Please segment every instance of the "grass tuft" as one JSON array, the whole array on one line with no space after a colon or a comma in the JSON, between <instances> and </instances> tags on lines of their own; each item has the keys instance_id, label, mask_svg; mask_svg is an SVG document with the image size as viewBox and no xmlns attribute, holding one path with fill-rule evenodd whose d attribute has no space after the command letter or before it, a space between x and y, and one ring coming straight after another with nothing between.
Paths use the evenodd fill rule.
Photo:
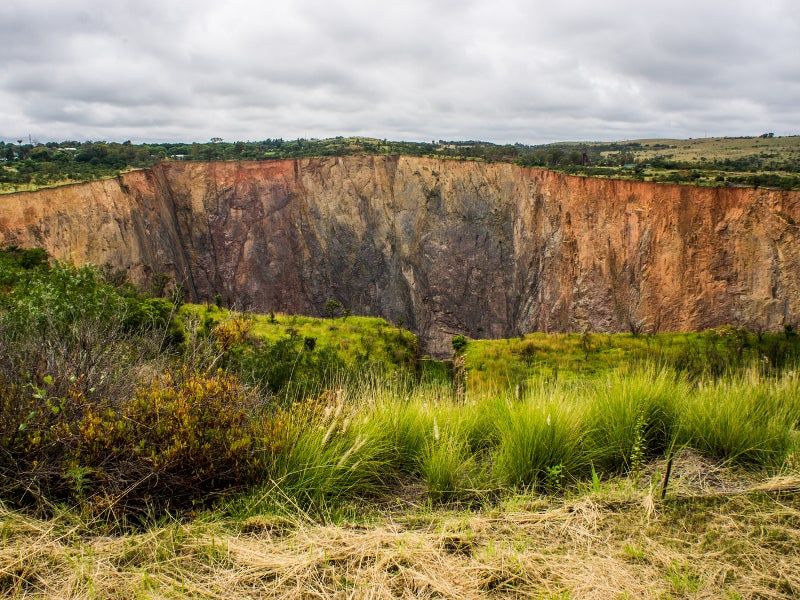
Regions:
<instances>
[{"instance_id":1,"label":"grass tuft","mask_svg":"<svg viewBox=\"0 0 800 600\"><path fill-rule=\"evenodd\" d=\"M567 394L557 389L549 391L541 388L524 400L513 403L498 423L499 441L493 455L494 468L498 480L504 484L516 487L543 487L554 489L562 487L568 477L575 477L583 473L590 465L582 445L585 429L582 410Z\"/></svg>"},{"instance_id":2,"label":"grass tuft","mask_svg":"<svg viewBox=\"0 0 800 600\"><path fill-rule=\"evenodd\" d=\"M610 373L605 382L598 382L588 390L586 399L588 424L587 449L594 463L608 473L635 469L647 458L661 454L672 444L675 436L682 403L687 394L687 385L664 369L637 369L627 373Z\"/></svg>"}]
</instances>

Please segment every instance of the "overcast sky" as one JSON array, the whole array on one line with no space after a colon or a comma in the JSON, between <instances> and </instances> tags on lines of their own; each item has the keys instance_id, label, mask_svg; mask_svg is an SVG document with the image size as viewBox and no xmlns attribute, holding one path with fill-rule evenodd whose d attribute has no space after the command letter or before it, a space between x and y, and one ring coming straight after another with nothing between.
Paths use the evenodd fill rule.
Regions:
<instances>
[{"instance_id":1,"label":"overcast sky","mask_svg":"<svg viewBox=\"0 0 800 600\"><path fill-rule=\"evenodd\" d=\"M227 141L360 135L399 140L478 139L499 142L539 143L562 140L615 140L651 137L689 137L800 133L800 7L795 0L663 0L658 2L546 0L280 0L1 0L0 13L0 139L66 140L205 141L217 136Z\"/></svg>"}]
</instances>

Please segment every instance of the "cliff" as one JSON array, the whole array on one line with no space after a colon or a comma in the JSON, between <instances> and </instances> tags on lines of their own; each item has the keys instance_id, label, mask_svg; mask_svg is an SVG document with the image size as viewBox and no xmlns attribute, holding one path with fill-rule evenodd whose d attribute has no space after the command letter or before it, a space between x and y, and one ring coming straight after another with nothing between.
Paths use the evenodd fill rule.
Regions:
<instances>
[{"instance_id":1,"label":"cliff","mask_svg":"<svg viewBox=\"0 0 800 600\"><path fill-rule=\"evenodd\" d=\"M56 257L126 269L134 281L145 282L154 273L166 273L185 286L191 300L208 301L220 293L227 302L249 310L321 314L328 299L336 299L357 314L379 315L419 332L426 353L450 353L449 337L460 332L473 337L508 337L531 331L697 330L724 324L775 329L800 317L800 193L738 188L702 188L574 177L511 165L412 158L359 156L238 163L166 163L114 179L0 197L0 245L41 246Z\"/></svg>"}]
</instances>

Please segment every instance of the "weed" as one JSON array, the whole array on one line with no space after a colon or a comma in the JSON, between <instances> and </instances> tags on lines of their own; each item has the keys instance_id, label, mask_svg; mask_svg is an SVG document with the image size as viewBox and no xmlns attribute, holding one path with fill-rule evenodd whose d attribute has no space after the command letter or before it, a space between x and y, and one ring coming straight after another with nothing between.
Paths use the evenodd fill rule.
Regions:
<instances>
[{"instance_id":1,"label":"weed","mask_svg":"<svg viewBox=\"0 0 800 600\"><path fill-rule=\"evenodd\" d=\"M666 578L675 593L679 595L692 594L698 591L702 583L701 577L686 563L681 564L676 561L673 561L667 573Z\"/></svg>"}]
</instances>

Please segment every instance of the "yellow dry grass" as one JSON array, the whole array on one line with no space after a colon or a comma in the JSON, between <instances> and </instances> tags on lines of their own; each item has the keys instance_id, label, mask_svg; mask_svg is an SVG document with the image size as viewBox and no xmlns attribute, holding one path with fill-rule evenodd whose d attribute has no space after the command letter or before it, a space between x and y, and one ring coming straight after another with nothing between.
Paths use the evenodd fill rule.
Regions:
<instances>
[{"instance_id":1,"label":"yellow dry grass","mask_svg":"<svg viewBox=\"0 0 800 600\"><path fill-rule=\"evenodd\" d=\"M635 598L791 598L800 596L800 478L772 479L731 495L723 489L709 493L687 493L687 480L677 476L675 491L664 501L657 500L649 486L635 486L628 480L603 484L603 489L587 490L568 499L518 495L484 510L408 506L376 516L373 523L322 524L298 517L255 516L241 523L213 520L169 523L138 534L117 537L92 534L90 528L68 516L43 521L3 509L0 513L0 596L11 598L461 598L565 598L598 599Z\"/></svg>"},{"instance_id":2,"label":"yellow dry grass","mask_svg":"<svg viewBox=\"0 0 800 600\"><path fill-rule=\"evenodd\" d=\"M640 150L635 151L639 158L645 159L660 156L668 156L676 160L687 161L698 161L702 158L709 160L715 159L722 160L726 158L735 159L763 153L768 153L780 160L791 160L800 154L800 136L786 136L772 138L750 137L731 138L727 137L700 138L683 140L677 139L650 139L630 140L638 143L642 146Z\"/></svg>"}]
</instances>

